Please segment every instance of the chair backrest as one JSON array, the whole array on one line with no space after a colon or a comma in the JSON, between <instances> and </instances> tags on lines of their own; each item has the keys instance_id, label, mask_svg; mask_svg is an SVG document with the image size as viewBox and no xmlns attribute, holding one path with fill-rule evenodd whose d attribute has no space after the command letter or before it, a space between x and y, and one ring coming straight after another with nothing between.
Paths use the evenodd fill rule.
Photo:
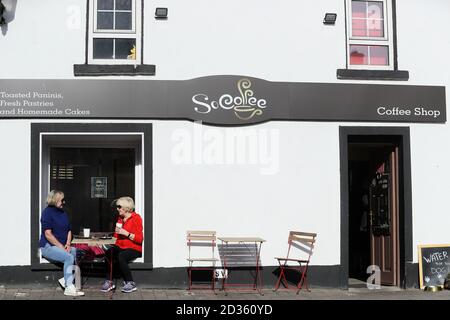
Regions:
<instances>
[{"instance_id":1,"label":"chair backrest","mask_svg":"<svg viewBox=\"0 0 450 320\"><path fill-rule=\"evenodd\" d=\"M293 247L297 249L301 252L301 255L305 256L308 263L313 253L317 235L316 233L312 233L295 231L290 231L288 241L289 246L288 247L287 257L289 258L291 253L291 248Z\"/></svg>"},{"instance_id":2,"label":"chair backrest","mask_svg":"<svg viewBox=\"0 0 450 320\"><path fill-rule=\"evenodd\" d=\"M189 230L186 237L189 254L189 258L191 258L191 247L210 247L211 249L210 256L204 252L202 257L214 258L214 252L216 245L216 231L205 231L193 230ZM197 256L200 252L196 252ZM198 255L196 258L200 258Z\"/></svg>"}]
</instances>

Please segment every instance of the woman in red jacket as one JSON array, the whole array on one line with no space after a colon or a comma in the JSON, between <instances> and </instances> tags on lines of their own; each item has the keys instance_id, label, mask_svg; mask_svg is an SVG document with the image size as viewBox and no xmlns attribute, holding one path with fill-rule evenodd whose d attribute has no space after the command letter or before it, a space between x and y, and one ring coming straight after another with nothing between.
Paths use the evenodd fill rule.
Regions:
<instances>
[{"instance_id":1,"label":"woman in red jacket","mask_svg":"<svg viewBox=\"0 0 450 320\"><path fill-rule=\"evenodd\" d=\"M134 202L132 198L128 197L122 197L116 200L116 209L118 210L119 216L115 230L114 238L117 238L115 245L106 251L105 255L107 259L111 259L111 253L113 258L113 270L118 267L124 279L124 285L121 291L127 293L132 292L137 290L136 284L133 280L131 272L128 264L135 259L142 256L143 229L141 216L134 211ZM115 289L115 284L110 280L106 280L102 287L101 291L107 292ZM111 270L108 270L107 279L108 279ZM108 261L108 267L110 268L110 261Z\"/></svg>"}]
</instances>

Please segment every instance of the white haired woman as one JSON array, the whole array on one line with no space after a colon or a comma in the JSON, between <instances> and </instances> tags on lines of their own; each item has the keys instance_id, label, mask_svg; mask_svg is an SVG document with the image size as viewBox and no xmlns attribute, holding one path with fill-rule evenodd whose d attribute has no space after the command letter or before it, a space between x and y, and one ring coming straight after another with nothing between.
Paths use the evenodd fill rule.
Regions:
<instances>
[{"instance_id":1,"label":"white haired woman","mask_svg":"<svg viewBox=\"0 0 450 320\"><path fill-rule=\"evenodd\" d=\"M142 218L135 211L135 205L133 199L130 197L122 197L116 200L116 209L118 210L119 216L116 226L114 237L117 239L114 246L113 246L105 252L105 257L109 260L112 254L113 270L120 270L124 280L124 285L121 292L129 293L137 290L136 284L133 280L131 272L128 264L137 258L142 256L143 231ZM116 289L112 280L105 280L103 285L101 291L106 292ZM108 270L107 277L108 278L111 270ZM107 266L111 266L109 262Z\"/></svg>"},{"instance_id":2,"label":"white haired woman","mask_svg":"<svg viewBox=\"0 0 450 320\"><path fill-rule=\"evenodd\" d=\"M60 284L64 287L64 294L70 296L83 296L84 293L76 289L73 283L73 266L76 262L76 248L71 247L72 236L71 225L67 214L63 208L65 201L63 192L58 190L51 190L47 198L47 206L43 211L41 215L41 226L40 249L43 257L52 262L59 262L63 263L64 279L59 280Z\"/></svg>"}]
</instances>

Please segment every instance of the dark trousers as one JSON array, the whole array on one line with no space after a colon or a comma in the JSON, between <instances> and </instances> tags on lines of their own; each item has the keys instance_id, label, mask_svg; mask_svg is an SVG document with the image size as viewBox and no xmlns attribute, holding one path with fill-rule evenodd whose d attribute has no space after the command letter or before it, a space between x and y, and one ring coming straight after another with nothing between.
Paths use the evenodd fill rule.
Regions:
<instances>
[{"instance_id":1,"label":"dark trousers","mask_svg":"<svg viewBox=\"0 0 450 320\"><path fill-rule=\"evenodd\" d=\"M105 252L105 256L107 260L108 272L106 278L109 279L111 270L110 269L110 263L111 255L112 253L113 264L112 262L113 270L119 270L125 282L126 281L133 281L132 275L128 263L143 255L140 252L133 249L122 249L116 246L113 246Z\"/></svg>"}]
</instances>

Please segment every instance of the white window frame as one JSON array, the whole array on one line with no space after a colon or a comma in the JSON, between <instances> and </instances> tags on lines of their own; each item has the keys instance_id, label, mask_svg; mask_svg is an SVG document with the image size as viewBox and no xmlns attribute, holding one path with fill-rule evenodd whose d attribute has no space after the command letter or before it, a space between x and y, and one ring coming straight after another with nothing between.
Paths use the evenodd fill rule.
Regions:
<instances>
[{"instance_id":1,"label":"white window frame","mask_svg":"<svg viewBox=\"0 0 450 320\"><path fill-rule=\"evenodd\" d=\"M132 30L117 30L97 29L97 0L91 0L89 3L89 19L88 26L89 24L88 41L88 64L94 64L125 65L123 64L132 65L141 64L141 54L142 36L141 29L142 24L141 13L142 11L141 0L132 0ZM93 41L97 38L111 38L113 39L122 38L126 39L131 38L135 39L136 47L136 60L120 59L93 59Z\"/></svg>"},{"instance_id":2,"label":"white window frame","mask_svg":"<svg viewBox=\"0 0 450 320\"><path fill-rule=\"evenodd\" d=\"M145 180L144 164L146 160L144 157L145 152L144 137L144 132L122 132L118 133L102 132L91 132L87 133L75 132L41 132L39 138L40 142L39 157L40 161L39 168L39 191L40 195L39 210L39 221L41 221L41 216L42 212L46 206L46 199L50 185L51 170L50 165L50 147L62 147L103 148L107 147L116 148L131 148L135 150L135 197L134 201L136 210L140 215L142 219L143 227L145 224ZM144 263L144 251L145 241L142 244L142 256L133 261L137 263ZM42 258L41 250L39 250L39 263L49 263L47 259ZM140 140L131 142L123 141L126 136ZM98 142L103 135L105 138L102 143ZM61 137L58 142L52 141L57 137ZM42 230L41 222L39 222L39 230ZM80 138L81 142L76 142L76 138ZM64 137L68 138L64 142ZM117 138L116 142L113 138Z\"/></svg>"},{"instance_id":3,"label":"white window frame","mask_svg":"<svg viewBox=\"0 0 450 320\"><path fill-rule=\"evenodd\" d=\"M347 34L347 69L382 70L394 70L393 27L393 19L392 0L366 0L366 2L372 1L377 2L383 2L384 30L384 37L370 37L352 36L352 0L346 0L346 12ZM388 46L388 65L350 65L350 45L377 46Z\"/></svg>"}]
</instances>

